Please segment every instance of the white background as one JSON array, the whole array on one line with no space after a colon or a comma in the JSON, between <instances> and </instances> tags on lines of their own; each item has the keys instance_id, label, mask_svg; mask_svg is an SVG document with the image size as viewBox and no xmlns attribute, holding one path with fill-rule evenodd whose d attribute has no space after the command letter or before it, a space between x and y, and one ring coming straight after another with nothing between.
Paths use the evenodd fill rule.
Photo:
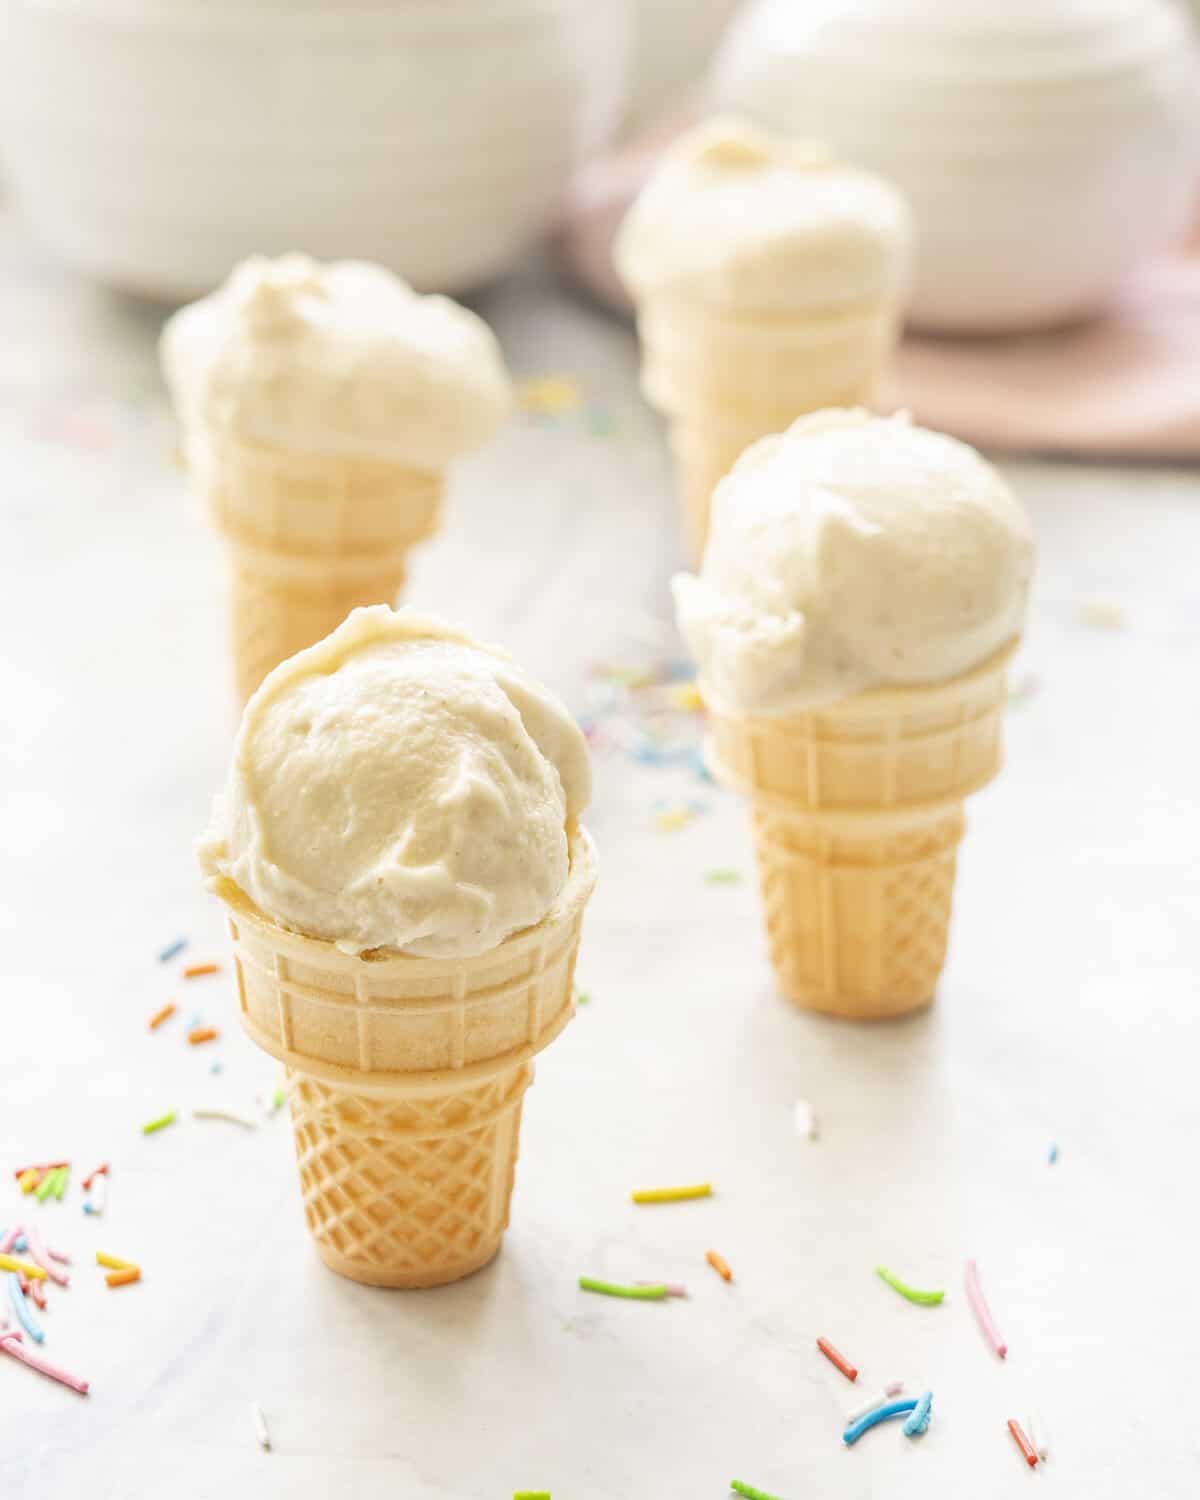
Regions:
<instances>
[{"instance_id":1,"label":"white background","mask_svg":"<svg viewBox=\"0 0 1200 1500\"><path fill-rule=\"evenodd\" d=\"M506 1500L516 1488L548 1488L556 1500L722 1500L734 1475L784 1497L991 1498L1043 1483L1070 1497L1192 1497L1200 1487L1200 1442L1192 1408L1197 1346L1197 763L1200 758L1200 487L1195 474L1007 463L1041 537L1041 571L1021 675L1036 672L1040 691L1009 714L1009 767L970 807L950 959L936 1008L904 1024L859 1028L800 1013L775 995L762 941L744 808L683 773L600 756L591 822L603 868L586 923L579 980L594 998L540 1062L526 1111L512 1225L498 1262L463 1285L426 1294L369 1291L324 1271L306 1242L285 1115L251 1134L186 1118L192 1105L219 1099L250 1110L275 1068L236 1032L227 974L181 987L156 954L180 933L193 960L225 956L220 912L201 889L190 846L222 777L234 724L223 644L221 553L186 497L153 359L159 315L80 285L6 228L0 240L0 621L3 631L0 1115L0 1224L22 1212L8 1168L62 1154L78 1165L67 1201L28 1211L75 1259L72 1290L53 1296L46 1354L94 1381L87 1401L0 1360L0 1494L7 1500L203 1500L252 1494L265 1500ZM633 337L532 275L483 299L518 373L569 372L618 420L614 435L591 435L583 421L519 422L458 473L444 532L418 560L408 597L507 645L582 710L590 661L633 658L639 618L668 619L667 577L680 562L670 474L656 425L636 398ZM857 1395L813 1348L821 1333L859 1362L867 1386L894 1375L934 1390L934 1425L914 1444L892 1423L844 1451L840 1419ZM692 1300L645 1306L583 1296L577 1275L682 1279ZM1050 1418L1057 1450L1043 1472L1026 1472L1004 1428L1037 1400ZM961 1269L974 1254L1012 1353L1001 1366L965 1308ZM634 1209L630 1188L703 1178L717 1186L711 1202ZM114 1163L109 1212L98 1224L81 1214L77 1178L101 1157ZM913 1308L872 1277L880 1260L917 1285L947 1287L942 1309ZM89 1258L97 1246L143 1265L143 1284L110 1293ZM222 1029L220 1078L181 1035L195 1007ZM708 809L680 832L657 831L654 802L684 796ZM1120 603L1129 629L1101 632L1079 621L1084 600ZM791 1116L798 1096L814 1102L821 1139L799 1140ZM265 1408L276 1448L255 1447L249 1403ZM737 1279L726 1287L702 1261L709 1245L726 1255ZM182 1014L152 1037L145 1018L171 996ZM139 1124L172 1106L182 1123L146 1140ZM736 887L704 883L712 865L744 872Z\"/></svg>"}]
</instances>

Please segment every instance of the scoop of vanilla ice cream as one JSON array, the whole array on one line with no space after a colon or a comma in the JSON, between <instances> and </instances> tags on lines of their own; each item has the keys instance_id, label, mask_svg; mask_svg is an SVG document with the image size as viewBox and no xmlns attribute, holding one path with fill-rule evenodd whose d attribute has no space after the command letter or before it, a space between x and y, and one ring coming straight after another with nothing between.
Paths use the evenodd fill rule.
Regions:
<instances>
[{"instance_id":1,"label":"scoop of vanilla ice cream","mask_svg":"<svg viewBox=\"0 0 1200 1500\"><path fill-rule=\"evenodd\" d=\"M673 582L679 625L697 660L700 677L711 699L743 714L771 716L803 711L877 686L925 684L947 680L977 665L1022 631L1035 548L1027 515L997 471L966 444L911 424L906 417L878 418L861 411L829 410L802 417L785 432L753 444L714 491L711 528L699 576L681 574Z\"/></svg>"},{"instance_id":2,"label":"scoop of vanilla ice cream","mask_svg":"<svg viewBox=\"0 0 1200 1500\"><path fill-rule=\"evenodd\" d=\"M355 610L328 638L279 665L246 705L225 792L215 800L211 827L198 843L199 860L211 886L230 880L267 915L287 927L355 952L382 947L433 957L465 957L484 952L546 916L568 880L568 829L590 798L590 770L584 737L562 704L497 649L480 644L433 618L377 606Z\"/></svg>"},{"instance_id":3,"label":"scoop of vanilla ice cream","mask_svg":"<svg viewBox=\"0 0 1200 1500\"><path fill-rule=\"evenodd\" d=\"M446 297L420 295L382 266L357 262L318 263L300 254L271 260L257 256L239 265L218 291L177 311L164 326L160 348L164 372L187 442L205 433L292 451L390 461L422 471L439 471L457 456L482 444L510 413L513 394L497 342L482 319Z\"/></svg>"},{"instance_id":4,"label":"scoop of vanilla ice cream","mask_svg":"<svg viewBox=\"0 0 1200 1500\"><path fill-rule=\"evenodd\" d=\"M669 148L623 221L614 243L614 264L635 300L662 295L754 311L793 312L903 297L911 274L911 216L903 199L885 179L838 162L822 144L772 136L736 119L716 119L683 136Z\"/></svg>"}]
</instances>

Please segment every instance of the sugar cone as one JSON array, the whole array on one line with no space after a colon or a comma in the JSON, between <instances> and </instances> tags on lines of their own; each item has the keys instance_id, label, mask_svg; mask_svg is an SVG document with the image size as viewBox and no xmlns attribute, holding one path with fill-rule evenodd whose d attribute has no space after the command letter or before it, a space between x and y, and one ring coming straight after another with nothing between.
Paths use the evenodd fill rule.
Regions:
<instances>
[{"instance_id":1,"label":"sugar cone","mask_svg":"<svg viewBox=\"0 0 1200 1500\"><path fill-rule=\"evenodd\" d=\"M286 1065L305 1217L319 1255L334 1271L366 1284L416 1288L452 1282L484 1266L497 1252L509 1215L524 1094L533 1077L533 1056L557 1037L574 1012L574 971L583 913L597 870L589 835L578 829L571 836L571 868L567 886L547 918L488 953L471 959L435 960L378 950L361 956L346 955L332 944L291 933L264 916L231 884L220 892L228 906L241 1022L253 1041Z\"/></svg>"},{"instance_id":2,"label":"sugar cone","mask_svg":"<svg viewBox=\"0 0 1200 1500\"><path fill-rule=\"evenodd\" d=\"M243 702L277 663L328 635L355 606L395 602L406 575L408 550L436 530L443 478L378 461L295 453L195 436L184 447L213 525L227 541L230 561L230 639L237 690Z\"/></svg>"},{"instance_id":3,"label":"sugar cone","mask_svg":"<svg viewBox=\"0 0 1200 1500\"><path fill-rule=\"evenodd\" d=\"M891 354L898 331L898 310L890 302L872 301L820 314L757 317L665 299L639 307L643 389L649 402L668 417L689 544L695 557L704 549L712 490L749 444L786 428L799 416L821 408L870 404L882 369Z\"/></svg>"},{"instance_id":4,"label":"sugar cone","mask_svg":"<svg viewBox=\"0 0 1200 1500\"><path fill-rule=\"evenodd\" d=\"M894 1017L930 1003L945 957L958 845L964 832L963 799L993 778L1002 763L1001 728L1010 645L967 674L940 685L866 692L829 707L781 719L742 717L709 700L711 735L708 754L716 776L750 796L770 955L782 990L801 1006L855 1019Z\"/></svg>"}]
</instances>

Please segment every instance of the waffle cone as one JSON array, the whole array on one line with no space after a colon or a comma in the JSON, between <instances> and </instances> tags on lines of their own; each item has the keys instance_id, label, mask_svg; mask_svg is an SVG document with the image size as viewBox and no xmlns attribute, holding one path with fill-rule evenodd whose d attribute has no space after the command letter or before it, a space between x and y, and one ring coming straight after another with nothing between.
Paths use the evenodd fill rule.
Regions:
<instances>
[{"instance_id":1,"label":"waffle cone","mask_svg":"<svg viewBox=\"0 0 1200 1500\"><path fill-rule=\"evenodd\" d=\"M204 437L186 442L187 457L213 525L227 541L230 563L230 639L237 692L244 702L274 665L327 636L355 606L395 602L407 572L407 552L436 529L443 482L442 475L412 471L390 463L290 452Z\"/></svg>"},{"instance_id":2,"label":"waffle cone","mask_svg":"<svg viewBox=\"0 0 1200 1500\"><path fill-rule=\"evenodd\" d=\"M972 671L944 684L864 693L827 708L786 718L749 718L729 713L710 701L710 761L717 777L750 797L770 957L785 995L805 1007L858 1020L896 1016L929 1004L945 959L958 847L965 828L962 800L994 777L1002 761L1001 728L1010 645Z\"/></svg>"},{"instance_id":3,"label":"waffle cone","mask_svg":"<svg viewBox=\"0 0 1200 1500\"><path fill-rule=\"evenodd\" d=\"M560 899L543 921L477 958L450 960L422 958L381 950L354 957L325 942L291 933L266 917L232 884L220 891L227 904L241 1021L252 1040L285 1065L305 1217L321 1259L339 1273L364 1284L416 1288L451 1283L493 1259L508 1221L524 1094L533 1079L533 1056L557 1037L574 1012L574 971L583 913L596 876L595 854L588 834L578 829L571 836L571 872Z\"/></svg>"},{"instance_id":4,"label":"waffle cone","mask_svg":"<svg viewBox=\"0 0 1200 1500\"><path fill-rule=\"evenodd\" d=\"M649 402L670 419L672 447L689 545L698 558L706 539L711 491L749 444L784 429L800 415L823 408L869 404L898 332L898 313L890 303L869 302L823 314L755 318L677 301L647 302L639 310L643 389Z\"/></svg>"}]
</instances>

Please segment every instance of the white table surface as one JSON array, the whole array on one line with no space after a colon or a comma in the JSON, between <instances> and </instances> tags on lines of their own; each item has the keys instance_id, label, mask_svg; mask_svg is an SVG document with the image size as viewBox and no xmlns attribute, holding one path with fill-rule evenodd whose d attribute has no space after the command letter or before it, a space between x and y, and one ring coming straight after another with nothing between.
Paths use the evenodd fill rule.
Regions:
<instances>
[{"instance_id":1,"label":"white table surface","mask_svg":"<svg viewBox=\"0 0 1200 1500\"><path fill-rule=\"evenodd\" d=\"M1006 462L1037 523L1042 561L1024 663L1041 687L1009 715L1009 768L971 807L949 961L935 1009L902 1024L858 1028L800 1012L777 996L764 952L744 808L682 772L601 755L590 822L602 856L601 882L587 917L579 980L594 998L541 1061L526 1112L512 1225L497 1263L460 1286L425 1294L370 1291L323 1270L302 1225L286 1116L251 1133L186 1117L193 1104L219 1099L249 1109L276 1069L237 1032L227 974L181 987L156 954L180 933L193 960L226 957L219 909L202 891L190 849L226 763L234 721L222 645L222 555L186 496L153 356L159 314L91 289L49 262L9 223L0 236L0 497L4 955L0 1081L0 1224L28 1211L75 1259L73 1288L53 1298L46 1354L94 1381L87 1401L0 1359L0 1496L15 1499L507 1500L515 1488L548 1488L556 1500L722 1500L734 1475L784 1497L989 1498L1041 1483L1068 1497L1194 1497L1200 1486L1200 1432L1195 1421L1199 1004L1196 938L1200 700L1200 486L1194 473ZM418 561L408 597L502 641L581 709L590 661L633 658L639 620L668 620L667 577L680 562L669 473L657 426L635 396L632 336L529 273L483 299L517 372L569 372L619 419L615 435L590 435L580 421L519 422L459 473L445 530ZM860 1363L864 1387L895 1375L935 1391L934 1424L919 1444L890 1425L844 1451L840 1419L856 1392L814 1351L824 1333ZM685 1280L691 1301L639 1306L580 1294L577 1275ZM61 1155L78 1165L66 1202L33 1209L17 1198L9 1168ZM1004 1428L1036 1400L1049 1415L1057 1449L1043 1472L1026 1472ZM963 1301L963 1260L973 1254L1012 1351L1003 1365L989 1352ZM706 1178L718 1189L711 1201L656 1210L630 1206L631 1187ZM942 1309L912 1308L872 1276L879 1260L917 1284L947 1287ZM103 1157L114 1164L107 1216L82 1215L78 1176ZM222 1028L220 1078L181 1035L194 1007ZM144 1266L142 1285L109 1292L90 1260L97 1246ZM707 809L678 833L655 828L657 798L698 797ZM1123 607L1127 630L1089 629L1078 608L1091 599ZM792 1107L805 1096L820 1115L819 1141L797 1138ZM253 1400L267 1411L275 1451L258 1451L248 1413ZM145 1018L174 995L183 1015L152 1036ZM144 1139L139 1124L172 1106L182 1123ZM734 1266L728 1287L703 1264L710 1245ZM741 885L706 885L705 869L738 868Z\"/></svg>"}]
</instances>

